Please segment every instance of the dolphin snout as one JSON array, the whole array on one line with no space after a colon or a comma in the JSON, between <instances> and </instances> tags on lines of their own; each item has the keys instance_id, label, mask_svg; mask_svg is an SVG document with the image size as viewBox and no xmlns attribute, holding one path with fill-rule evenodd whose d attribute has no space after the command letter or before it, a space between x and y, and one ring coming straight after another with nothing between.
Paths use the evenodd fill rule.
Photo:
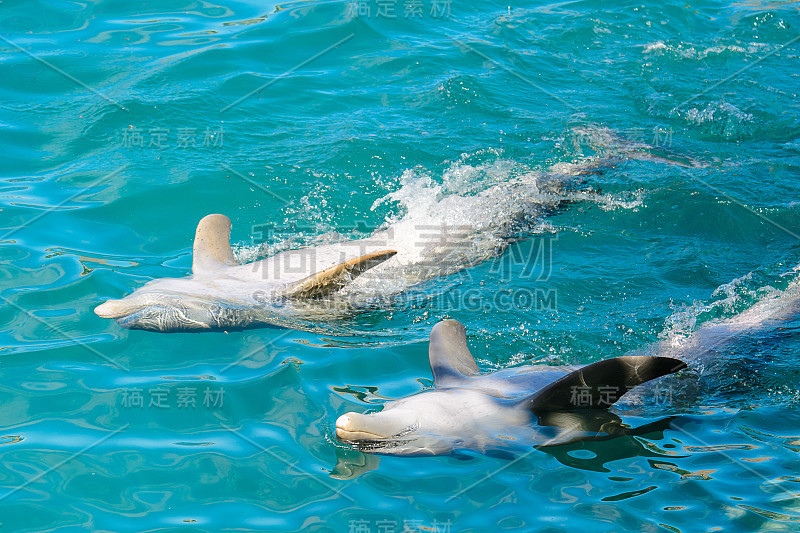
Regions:
<instances>
[{"instance_id":1,"label":"dolphin snout","mask_svg":"<svg viewBox=\"0 0 800 533\"><path fill-rule=\"evenodd\" d=\"M347 413L340 416L336 421L336 436L341 440L353 441L364 440L373 440L381 438L385 438L384 436L365 429L369 422L369 417L356 413Z\"/></svg>"},{"instance_id":2,"label":"dolphin snout","mask_svg":"<svg viewBox=\"0 0 800 533\"><path fill-rule=\"evenodd\" d=\"M397 439L417 430L419 426L419 422L413 414L408 412L392 410L365 414L350 412L339 417L336 421L336 434L339 439L345 441L372 441Z\"/></svg>"},{"instance_id":3,"label":"dolphin snout","mask_svg":"<svg viewBox=\"0 0 800 533\"><path fill-rule=\"evenodd\" d=\"M94 311L99 317L112 319L124 316L131 311L130 306L123 300L108 300L95 308Z\"/></svg>"},{"instance_id":4,"label":"dolphin snout","mask_svg":"<svg viewBox=\"0 0 800 533\"><path fill-rule=\"evenodd\" d=\"M342 439L347 439L348 435L351 431L352 425L350 415L349 413L340 416L336 421L336 432L337 438Z\"/></svg>"}]
</instances>

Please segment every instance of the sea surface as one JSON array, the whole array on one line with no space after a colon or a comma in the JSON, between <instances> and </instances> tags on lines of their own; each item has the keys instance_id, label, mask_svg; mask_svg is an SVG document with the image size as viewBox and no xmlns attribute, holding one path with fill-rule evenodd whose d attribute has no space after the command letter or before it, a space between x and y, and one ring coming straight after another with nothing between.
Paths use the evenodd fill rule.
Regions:
<instances>
[{"instance_id":1,"label":"sea surface","mask_svg":"<svg viewBox=\"0 0 800 533\"><path fill-rule=\"evenodd\" d=\"M334 420L345 411L365 411L432 386L426 343L432 325L446 317L464 322L472 351L484 372L533 363L585 364L684 336L780 294L800 273L800 11L794 1L575 2L403 0L265 2L2 0L0 12L0 532L91 531L117 532L328 531L345 532L576 531L800 531L800 319L795 318L720 348L701 372L699 395L690 403L655 397L646 417L620 412L632 426L674 416L665 429L623 442L614 439L575 449L531 449L512 458L473 453L425 458L366 456L335 441ZM395 222L432 228L480 225L464 256L435 262L431 277L375 300L354 317L304 328L168 334L127 330L92 313L107 298L120 298L154 278L188 275L195 224L209 212L229 215L236 258L245 263L286 249L361 237ZM524 180L524 191L502 186Z\"/></svg>"}]
</instances>

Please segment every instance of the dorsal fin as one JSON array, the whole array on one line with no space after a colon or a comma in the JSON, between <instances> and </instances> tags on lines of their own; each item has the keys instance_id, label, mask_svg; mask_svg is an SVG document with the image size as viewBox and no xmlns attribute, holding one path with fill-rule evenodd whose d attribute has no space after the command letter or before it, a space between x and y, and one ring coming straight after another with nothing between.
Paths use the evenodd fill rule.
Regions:
<instances>
[{"instance_id":1,"label":"dorsal fin","mask_svg":"<svg viewBox=\"0 0 800 533\"><path fill-rule=\"evenodd\" d=\"M656 378L676 372L686 367L686 363L676 359L665 357L635 356L623 356L597 362L583 367L570 373L545 387L527 399L531 411L538 416L542 416L549 412L582 409L605 409L617 401L631 388Z\"/></svg>"},{"instance_id":2,"label":"dorsal fin","mask_svg":"<svg viewBox=\"0 0 800 533\"><path fill-rule=\"evenodd\" d=\"M437 386L446 386L454 381L464 377L478 375L479 370L467 344L465 326L458 321L450 319L439 322L433 328L430 335L429 348L429 357L431 369L434 377L434 381Z\"/></svg>"},{"instance_id":3,"label":"dorsal fin","mask_svg":"<svg viewBox=\"0 0 800 533\"><path fill-rule=\"evenodd\" d=\"M193 248L193 254L192 273L197 274L203 274L217 269L224 266L236 265L230 245L231 220L226 216L221 214L211 214L206 216L199 222L196 230Z\"/></svg>"},{"instance_id":4,"label":"dorsal fin","mask_svg":"<svg viewBox=\"0 0 800 533\"><path fill-rule=\"evenodd\" d=\"M320 298L339 290L350 281L367 270L397 254L396 250L385 250L364 255L339 264L311 275L293 284L283 292L283 296L291 298Z\"/></svg>"}]
</instances>

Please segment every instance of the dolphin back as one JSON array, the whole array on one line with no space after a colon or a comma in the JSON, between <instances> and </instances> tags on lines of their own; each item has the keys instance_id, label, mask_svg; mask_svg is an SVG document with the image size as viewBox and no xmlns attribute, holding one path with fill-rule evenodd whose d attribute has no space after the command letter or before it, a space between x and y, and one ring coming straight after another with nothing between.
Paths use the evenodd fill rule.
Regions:
<instances>
[{"instance_id":1,"label":"dolphin back","mask_svg":"<svg viewBox=\"0 0 800 533\"><path fill-rule=\"evenodd\" d=\"M211 214L204 217L197 225L193 247L193 259L192 270L194 274L205 274L226 266L232 266L237 264L233 256L230 241L231 221L227 216L220 214Z\"/></svg>"},{"instance_id":2,"label":"dolphin back","mask_svg":"<svg viewBox=\"0 0 800 533\"><path fill-rule=\"evenodd\" d=\"M442 320L435 325L431 332L429 344L429 359L431 368L436 386L443 387L450 386L468 376L476 376L480 373L477 365L468 347L467 343L465 326L456 320Z\"/></svg>"}]
</instances>

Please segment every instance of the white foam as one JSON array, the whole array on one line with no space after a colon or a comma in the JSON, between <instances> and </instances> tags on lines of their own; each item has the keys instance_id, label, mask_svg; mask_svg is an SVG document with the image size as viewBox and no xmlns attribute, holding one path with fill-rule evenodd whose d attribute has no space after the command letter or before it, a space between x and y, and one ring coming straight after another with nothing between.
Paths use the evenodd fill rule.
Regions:
<instances>
[{"instance_id":1,"label":"white foam","mask_svg":"<svg viewBox=\"0 0 800 533\"><path fill-rule=\"evenodd\" d=\"M752 272L719 287L714 291L713 296L725 296L721 299L708 303L697 302L677 311L667 319L665 329L659 336L668 347L685 353L676 355L685 357L691 352L701 353L706 349L718 346L744 333L768 328L792 316L800 311L800 277L795 277L784 290L779 290L769 285L754 289L748 287L747 282L752 279ZM702 322L698 328L698 322L704 314L721 315L726 318L712 318ZM748 305L754 299L755 303Z\"/></svg>"},{"instance_id":2,"label":"white foam","mask_svg":"<svg viewBox=\"0 0 800 533\"><path fill-rule=\"evenodd\" d=\"M695 302L691 305L683 307L667 318L664 331L658 337L665 339L673 346L678 346L682 344L684 339L690 335L696 328L698 319L704 314L715 313L731 314L734 310L734 306L745 296L754 296L753 292L748 290L744 284L753 277L751 272L743 276L735 279L728 283L722 285L713 291L712 297L725 296L724 298L710 302Z\"/></svg>"},{"instance_id":3,"label":"white foam","mask_svg":"<svg viewBox=\"0 0 800 533\"><path fill-rule=\"evenodd\" d=\"M235 253L237 260L246 262L296 247L302 241L305 246L338 243L363 244L364 253L391 248L398 252L396 256L361 275L341 291L341 295L382 296L399 292L420 281L448 274L494 256L507 246L510 238L522 233L536 233L553 231L544 220L545 215L567 200L597 203L604 209L634 209L641 205L641 192L633 200L597 194L587 190L565 190L565 184L579 184L581 175L606 162L596 158L585 158L571 163L559 162L544 170L536 169L504 157L499 150L485 150L465 155L446 167L439 175L420 167L404 170L396 189L373 203L372 210L383 207L391 210L383 225L368 238L354 234L324 233L313 238L290 239L265 246L239 246ZM300 202L299 207L287 208L287 216L312 216L306 222L321 221L324 228L332 219L318 207L325 206L323 189L314 189L315 202ZM611 146L616 138L601 128L591 130L592 138L601 144ZM339 252L329 246L325 248L334 256Z\"/></svg>"},{"instance_id":4,"label":"white foam","mask_svg":"<svg viewBox=\"0 0 800 533\"><path fill-rule=\"evenodd\" d=\"M756 54L763 53L763 48L750 45L747 49L738 45L716 45L705 48L699 48L689 43L682 42L674 44L667 44L660 40L655 42L645 45L642 52L643 54L664 55L668 54L681 59L703 60L712 55L719 55L728 52L739 54Z\"/></svg>"},{"instance_id":5,"label":"white foam","mask_svg":"<svg viewBox=\"0 0 800 533\"><path fill-rule=\"evenodd\" d=\"M656 42L646 45L642 53L648 54L660 51L667 49L667 47L663 41L656 41Z\"/></svg>"},{"instance_id":6,"label":"white foam","mask_svg":"<svg viewBox=\"0 0 800 533\"><path fill-rule=\"evenodd\" d=\"M688 121L698 125L709 122L718 122L723 121L743 123L748 122L752 122L754 118L753 114L745 113L735 106L726 102L709 103L704 109L693 108L689 109L685 112L685 116Z\"/></svg>"}]
</instances>

